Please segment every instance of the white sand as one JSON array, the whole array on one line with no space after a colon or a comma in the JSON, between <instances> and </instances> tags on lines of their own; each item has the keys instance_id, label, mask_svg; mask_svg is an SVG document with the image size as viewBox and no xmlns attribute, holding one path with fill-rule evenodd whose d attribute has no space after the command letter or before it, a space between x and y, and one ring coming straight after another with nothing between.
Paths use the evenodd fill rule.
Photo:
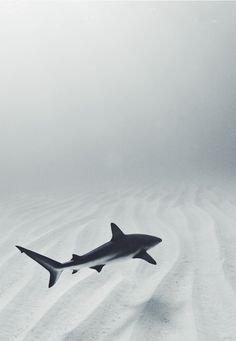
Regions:
<instances>
[{"instance_id":1,"label":"white sand","mask_svg":"<svg viewBox=\"0 0 236 341\"><path fill-rule=\"evenodd\" d=\"M0 341L64 340L85 341L154 341L158 340L173 341L236 341L236 195L231 192L214 187L189 186L179 185L178 189L153 187L92 195L73 194L59 195L30 195L2 198L0 210L1 251L0 266L1 271L0 284ZM157 260L157 266L153 266L141 260L131 260L125 263L105 267L100 274L90 269L85 269L72 276L69 272L64 272L59 281L53 288L48 289L48 272L16 249L14 245L21 245L60 261L69 260L72 253L82 254L110 239L110 221L116 222L126 233L147 233L161 237L164 242L151 250L150 254Z\"/></svg>"}]
</instances>

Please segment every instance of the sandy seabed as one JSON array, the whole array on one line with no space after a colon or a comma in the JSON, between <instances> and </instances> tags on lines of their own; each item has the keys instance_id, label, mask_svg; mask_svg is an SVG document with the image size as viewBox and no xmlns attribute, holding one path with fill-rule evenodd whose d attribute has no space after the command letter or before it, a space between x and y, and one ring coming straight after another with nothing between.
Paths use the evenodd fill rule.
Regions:
<instances>
[{"instance_id":1,"label":"sandy seabed","mask_svg":"<svg viewBox=\"0 0 236 341\"><path fill-rule=\"evenodd\" d=\"M84 194L67 193L63 195L43 194L8 196L1 199L0 216L1 245L0 250L0 341L64 340L83 341L196 341L236 341L236 193L219 187L209 186L192 186L180 185L174 188L168 187L151 186L140 189L127 189L108 193ZM115 222L126 233L145 233L155 235L162 238L163 242L149 251L157 261L157 267L137 259L122 263L104 267L101 273L85 268L72 276L70 272L64 272L56 285L48 290L48 272L16 249L14 245L20 245L62 262L70 259L72 253L82 254L111 239L110 222Z\"/></svg>"}]
</instances>

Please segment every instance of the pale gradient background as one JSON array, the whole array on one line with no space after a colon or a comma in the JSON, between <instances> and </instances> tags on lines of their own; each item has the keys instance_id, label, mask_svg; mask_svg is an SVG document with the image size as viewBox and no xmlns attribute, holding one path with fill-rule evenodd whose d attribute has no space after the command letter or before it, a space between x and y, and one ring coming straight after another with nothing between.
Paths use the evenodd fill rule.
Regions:
<instances>
[{"instance_id":1,"label":"pale gradient background","mask_svg":"<svg viewBox=\"0 0 236 341\"><path fill-rule=\"evenodd\" d=\"M122 183L148 183L173 179L210 178L214 177L233 178L236 167L236 43L236 4L224 2L167 3L155 2L86 2L66 1L62 2L2 1L0 5L0 142L1 170L0 183L2 190L10 191L69 186L84 186L88 189L98 184L111 186Z\"/></svg>"},{"instance_id":2,"label":"pale gradient background","mask_svg":"<svg viewBox=\"0 0 236 341\"><path fill-rule=\"evenodd\" d=\"M235 341L236 329L236 127L236 2L138 2L0 1L0 272L0 341ZM125 233L144 233L160 237L164 241L148 252L158 263L155 267L142 260L135 259L105 267L99 274L92 269L81 269L78 273L64 272L54 287L48 290L48 272L14 246L19 245L61 262L70 260L72 254L82 255L111 239L110 222L116 223Z\"/></svg>"}]
</instances>

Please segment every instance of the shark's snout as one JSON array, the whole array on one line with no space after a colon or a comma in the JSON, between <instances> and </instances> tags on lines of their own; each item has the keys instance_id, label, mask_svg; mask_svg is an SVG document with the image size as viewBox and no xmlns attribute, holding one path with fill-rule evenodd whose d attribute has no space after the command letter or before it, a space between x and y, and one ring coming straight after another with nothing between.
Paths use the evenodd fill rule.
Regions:
<instances>
[{"instance_id":1,"label":"shark's snout","mask_svg":"<svg viewBox=\"0 0 236 341\"><path fill-rule=\"evenodd\" d=\"M162 242L162 239L158 237L152 236L150 237L148 238L150 238L149 241L150 244L148 244L152 246L150 247L152 247Z\"/></svg>"},{"instance_id":2,"label":"shark's snout","mask_svg":"<svg viewBox=\"0 0 236 341\"><path fill-rule=\"evenodd\" d=\"M157 237L153 237L155 238L155 243L156 245L162 242L162 239Z\"/></svg>"}]
</instances>

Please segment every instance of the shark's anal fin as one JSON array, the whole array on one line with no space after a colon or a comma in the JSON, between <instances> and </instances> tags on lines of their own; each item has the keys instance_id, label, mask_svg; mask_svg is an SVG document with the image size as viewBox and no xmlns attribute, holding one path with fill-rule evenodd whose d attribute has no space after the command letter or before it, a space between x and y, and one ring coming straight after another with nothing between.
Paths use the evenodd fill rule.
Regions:
<instances>
[{"instance_id":1,"label":"shark's anal fin","mask_svg":"<svg viewBox=\"0 0 236 341\"><path fill-rule=\"evenodd\" d=\"M157 264L155 260L144 250L142 250L134 256L133 257L133 258L137 258L142 259L150 263L155 265Z\"/></svg>"},{"instance_id":2,"label":"shark's anal fin","mask_svg":"<svg viewBox=\"0 0 236 341\"><path fill-rule=\"evenodd\" d=\"M115 240L119 239L124 236L124 234L121 230L116 224L112 223L111 222L111 226L112 236L111 241L117 241Z\"/></svg>"},{"instance_id":3,"label":"shark's anal fin","mask_svg":"<svg viewBox=\"0 0 236 341\"><path fill-rule=\"evenodd\" d=\"M79 270L73 270L72 273L73 274L77 273Z\"/></svg>"},{"instance_id":4,"label":"shark's anal fin","mask_svg":"<svg viewBox=\"0 0 236 341\"><path fill-rule=\"evenodd\" d=\"M97 272L101 272L102 268L106 265L104 264L100 265L99 265L91 267L89 268L96 270Z\"/></svg>"}]
</instances>

